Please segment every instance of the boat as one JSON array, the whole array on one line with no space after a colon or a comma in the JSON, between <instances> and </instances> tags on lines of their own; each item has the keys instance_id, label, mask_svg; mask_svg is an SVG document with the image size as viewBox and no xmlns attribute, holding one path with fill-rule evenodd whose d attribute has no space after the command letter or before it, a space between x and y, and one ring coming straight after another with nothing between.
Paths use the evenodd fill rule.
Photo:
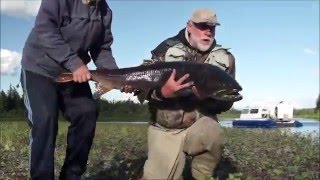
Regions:
<instances>
[{"instance_id":1,"label":"boat","mask_svg":"<svg viewBox=\"0 0 320 180\"><path fill-rule=\"evenodd\" d=\"M259 128L266 128L289 127L299 127L303 126L302 123L297 120L293 118L293 106L289 105L289 104L282 101L281 100L274 108L270 108L262 106L257 106L249 107L242 109L240 116L240 118L234 119L231 124L235 127Z\"/></svg>"},{"instance_id":2,"label":"boat","mask_svg":"<svg viewBox=\"0 0 320 180\"><path fill-rule=\"evenodd\" d=\"M303 125L300 121L296 120L291 120L289 121L276 121L277 127L302 127Z\"/></svg>"}]
</instances>

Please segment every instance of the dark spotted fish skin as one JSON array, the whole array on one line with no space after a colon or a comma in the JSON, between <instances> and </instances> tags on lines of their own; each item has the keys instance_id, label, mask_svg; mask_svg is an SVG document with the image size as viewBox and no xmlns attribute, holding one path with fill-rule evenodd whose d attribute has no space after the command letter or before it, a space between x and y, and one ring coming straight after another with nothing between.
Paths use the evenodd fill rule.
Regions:
<instances>
[{"instance_id":1,"label":"dark spotted fish skin","mask_svg":"<svg viewBox=\"0 0 320 180\"><path fill-rule=\"evenodd\" d=\"M176 62L158 62L153 64L117 69L107 69L91 70L92 80L98 82L100 86L105 89L103 93L113 89L119 89L124 86L128 85L135 89L142 91L147 91L150 89L154 89L163 86L169 77L173 69L176 69L176 79L178 79L185 74L189 74L189 78L185 81L194 81L195 86L202 97L212 97L218 99L230 101L238 101L242 99L242 97L238 92L242 90L242 88L236 80L226 72L218 67L209 64L193 62L178 61ZM63 82L73 80L64 73L59 76L56 80L58 82Z\"/></svg>"}]
</instances>

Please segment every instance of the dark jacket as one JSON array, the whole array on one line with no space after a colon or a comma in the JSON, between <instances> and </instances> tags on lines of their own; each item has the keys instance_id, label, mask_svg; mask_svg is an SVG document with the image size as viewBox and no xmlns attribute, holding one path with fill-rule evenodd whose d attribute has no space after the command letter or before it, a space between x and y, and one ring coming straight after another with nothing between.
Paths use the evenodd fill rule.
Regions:
<instances>
[{"instance_id":1,"label":"dark jacket","mask_svg":"<svg viewBox=\"0 0 320 180\"><path fill-rule=\"evenodd\" d=\"M232 102L227 102L209 98L202 100L197 99L195 95L173 98L165 99L161 94L160 89L155 89L157 90L150 91L146 98L149 100L149 110L151 114L151 121L159 123L162 127L171 128L184 128L189 126L193 123L183 124L185 118L187 122L197 121L197 115L198 112L201 116L205 116L214 117L222 112L229 110L233 104ZM235 75L235 58L227 49L223 48L214 41L212 45L206 52L202 52L192 47L187 40L185 36L185 29L183 29L175 36L167 39L158 45L155 49L151 51L152 55L152 59L155 61L167 61L166 56L169 49L173 47L179 47L185 54L179 56L183 56L183 61L194 61L201 62L205 63L211 56L213 52L219 49L219 52L223 52L224 56L228 59L228 66L224 67L224 64L218 65L234 77ZM172 55L176 57L173 53Z\"/></svg>"},{"instance_id":2,"label":"dark jacket","mask_svg":"<svg viewBox=\"0 0 320 180\"><path fill-rule=\"evenodd\" d=\"M92 59L97 67L113 68L117 68L111 49L111 45L113 41L113 37L111 32L112 12L105 0L98 0L97 3L91 6L85 4L80 0L42 0L38 14L35 21L35 26L31 31L23 49L22 66L25 70L31 71L45 76L54 78L63 68L72 72L79 68L81 65L86 64Z\"/></svg>"}]
</instances>

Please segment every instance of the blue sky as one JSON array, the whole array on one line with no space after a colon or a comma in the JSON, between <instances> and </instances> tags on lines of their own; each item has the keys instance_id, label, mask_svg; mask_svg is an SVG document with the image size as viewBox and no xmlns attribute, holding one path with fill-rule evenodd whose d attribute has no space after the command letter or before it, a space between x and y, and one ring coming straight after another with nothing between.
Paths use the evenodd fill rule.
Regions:
<instances>
[{"instance_id":1,"label":"blue sky","mask_svg":"<svg viewBox=\"0 0 320 180\"><path fill-rule=\"evenodd\" d=\"M112 30L114 35L113 52L119 67L128 67L138 65L145 59L150 58L150 51L165 39L174 35L185 26L192 12L197 8L210 8L216 11L218 20L222 24L217 28L216 37L218 43L230 48L236 59L236 78L242 86L244 99L234 104L234 108L241 108L249 105L274 104L282 100L290 102L297 108L308 108L315 107L315 103L319 93L319 1L205 1L145 1L114 1L107 1L113 12ZM0 89L7 90L10 83L14 85L19 84L20 62L21 54L24 43L33 25L40 1L32 0L27 1L21 0L1 0L1 84ZM103 96L110 100L136 99L132 95L114 90ZM91 63L90 65L91 70L95 68Z\"/></svg>"}]
</instances>

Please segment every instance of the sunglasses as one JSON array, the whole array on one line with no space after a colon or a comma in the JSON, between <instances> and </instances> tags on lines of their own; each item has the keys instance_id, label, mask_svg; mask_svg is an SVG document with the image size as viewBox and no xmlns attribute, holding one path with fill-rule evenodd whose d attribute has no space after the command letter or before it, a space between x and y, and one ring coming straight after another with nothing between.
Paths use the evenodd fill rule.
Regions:
<instances>
[{"instance_id":1,"label":"sunglasses","mask_svg":"<svg viewBox=\"0 0 320 180\"><path fill-rule=\"evenodd\" d=\"M211 30L214 30L215 28L215 26L209 25L206 23L194 23L193 21L194 26L198 29L201 30L209 30L207 29Z\"/></svg>"}]
</instances>

